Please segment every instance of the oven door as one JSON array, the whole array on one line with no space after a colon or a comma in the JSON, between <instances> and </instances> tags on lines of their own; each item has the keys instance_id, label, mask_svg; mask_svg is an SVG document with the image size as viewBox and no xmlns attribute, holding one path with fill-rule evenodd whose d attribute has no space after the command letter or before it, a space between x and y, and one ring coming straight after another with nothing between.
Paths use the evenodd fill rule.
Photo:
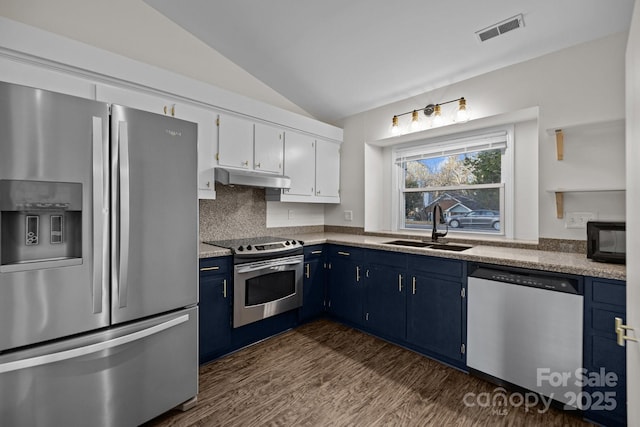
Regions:
<instances>
[{"instance_id":1,"label":"oven door","mask_svg":"<svg viewBox=\"0 0 640 427\"><path fill-rule=\"evenodd\" d=\"M304 259L303 255L292 256L235 265L234 282L234 307L233 324L234 328L267 318L302 306L303 266Z\"/></svg>"}]
</instances>

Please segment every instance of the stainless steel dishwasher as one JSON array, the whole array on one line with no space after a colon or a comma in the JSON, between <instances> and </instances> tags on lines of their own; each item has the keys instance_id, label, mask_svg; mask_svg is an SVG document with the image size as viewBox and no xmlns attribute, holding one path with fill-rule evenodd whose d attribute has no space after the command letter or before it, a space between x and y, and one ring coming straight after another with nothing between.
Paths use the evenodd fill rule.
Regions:
<instances>
[{"instance_id":1,"label":"stainless steel dishwasher","mask_svg":"<svg viewBox=\"0 0 640 427\"><path fill-rule=\"evenodd\" d=\"M583 365L583 299L580 282L577 278L552 276L539 272L517 269L499 269L479 267L468 276L467 363L471 373L489 377L499 383L506 382L538 393L568 405L576 407L576 398L581 391L579 371Z\"/></svg>"}]
</instances>

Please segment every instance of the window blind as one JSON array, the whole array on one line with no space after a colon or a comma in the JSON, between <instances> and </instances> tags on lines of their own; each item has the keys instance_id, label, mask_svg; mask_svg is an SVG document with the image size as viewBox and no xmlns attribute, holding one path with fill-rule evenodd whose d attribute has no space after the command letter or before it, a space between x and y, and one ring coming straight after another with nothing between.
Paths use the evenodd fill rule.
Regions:
<instances>
[{"instance_id":1,"label":"window blind","mask_svg":"<svg viewBox=\"0 0 640 427\"><path fill-rule=\"evenodd\" d=\"M508 135L506 131L499 131L481 135L476 135L472 137L453 139L432 144L426 143L422 145L403 148L394 149L395 164L401 164L406 162L446 156L463 154L467 153L497 149L505 150L508 145Z\"/></svg>"}]
</instances>

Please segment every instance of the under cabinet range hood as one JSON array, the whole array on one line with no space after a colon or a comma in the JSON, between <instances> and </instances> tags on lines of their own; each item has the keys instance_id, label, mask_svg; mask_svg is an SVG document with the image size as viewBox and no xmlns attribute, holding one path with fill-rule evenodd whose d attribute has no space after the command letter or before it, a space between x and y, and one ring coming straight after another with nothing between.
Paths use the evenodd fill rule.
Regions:
<instances>
[{"instance_id":1,"label":"under cabinet range hood","mask_svg":"<svg viewBox=\"0 0 640 427\"><path fill-rule=\"evenodd\" d=\"M215 167L215 180L224 185L238 185L265 188L274 188L279 189L286 188L290 188L291 184L290 178L286 176L271 173L229 168L225 168Z\"/></svg>"}]
</instances>

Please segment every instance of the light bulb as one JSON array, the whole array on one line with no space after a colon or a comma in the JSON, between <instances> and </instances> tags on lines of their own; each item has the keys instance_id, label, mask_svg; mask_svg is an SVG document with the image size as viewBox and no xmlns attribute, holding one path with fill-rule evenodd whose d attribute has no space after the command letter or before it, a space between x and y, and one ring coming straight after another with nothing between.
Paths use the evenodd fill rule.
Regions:
<instances>
[{"instance_id":1,"label":"light bulb","mask_svg":"<svg viewBox=\"0 0 640 427\"><path fill-rule=\"evenodd\" d=\"M400 130L397 116L393 116L392 120L391 133L393 135L398 135L400 132Z\"/></svg>"},{"instance_id":2,"label":"light bulb","mask_svg":"<svg viewBox=\"0 0 640 427\"><path fill-rule=\"evenodd\" d=\"M453 117L453 121L457 123L462 123L468 121L470 117L470 113L468 108L466 104L466 101L463 96L459 101L459 107L457 111L455 113Z\"/></svg>"},{"instance_id":3,"label":"light bulb","mask_svg":"<svg viewBox=\"0 0 640 427\"><path fill-rule=\"evenodd\" d=\"M420 130L421 130L421 124L419 120L419 115L417 110L412 111L412 118L409 127L409 132L414 132Z\"/></svg>"},{"instance_id":4,"label":"light bulb","mask_svg":"<svg viewBox=\"0 0 640 427\"><path fill-rule=\"evenodd\" d=\"M443 123L443 119L441 113L441 106L437 103L434 108L434 117L432 122L432 126L441 126Z\"/></svg>"}]
</instances>

